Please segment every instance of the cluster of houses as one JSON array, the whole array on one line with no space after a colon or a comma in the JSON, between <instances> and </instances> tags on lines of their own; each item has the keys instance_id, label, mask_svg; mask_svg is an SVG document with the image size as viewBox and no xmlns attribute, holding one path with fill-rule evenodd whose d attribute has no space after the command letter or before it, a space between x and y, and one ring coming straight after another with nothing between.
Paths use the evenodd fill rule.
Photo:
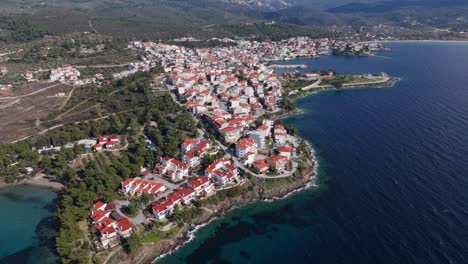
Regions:
<instances>
[{"instance_id":1,"label":"cluster of houses","mask_svg":"<svg viewBox=\"0 0 468 264\"><path fill-rule=\"evenodd\" d=\"M174 211L176 205L178 206L189 205L193 200L208 196L215 192L215 188L213 183L205 176L200 176L197 178L187 182L187 187L177 189L177 190L165 197L159 199L151 205L152 214L156 220L161 221L167 220L168 216L170 216Z\"/></svg>"},{"instance_id":2,"label":"cluster of houses","mask_svg":"<svg viewBox=\"0 0 468 264\"><path fill-rule=\"evenodd\" d=\"M160 183L152 182L145 180L137 178L129 178L124 181L121 184L122 189L121 190L122 193L129 196L134 196L132 195L140 196L144 194L150 194L157 195L165 192L166 190L166 186Z\"/></svg>"},{"instance_id":3,"label":"cluster of houses","mask_svg":"<svg viewBox=\"0 0 468 264\"><path fill-rule=\"evenodd\" d=\"M276 125L270 120L264 120L262 124L254 127L256 118L267 112L273 112L277 111L278 102L282 99L282 88L280 78L268 64L267 60L282 59L303 56L312 56L329 53L335 45L341 45L340 43L327 39L314 40L306 37L298 37L275 42L236 41L237 46L206 48L193 48L150 42L130 42L129 48L144 51L145 60L151 62L156 61L161 64L167 74L167 84L177 95L180 101L185 104L187 110L206 119L211 127L218 132L219 138L229 144L236 143L236 158L245 165L253 166L260 174L269 171L281 172L291 163L292 147L288 146L286 130L280 125ZM161 175L175 179L181 179L188 174L188 168L198 165L203 152L187 153L183 150L183 157L182 162L172 159L162 159L157 171ZM258 150L268 148L267 138L273 138L276 155L263 159L257 154ZM220 178L226 178L220 173Z\"/></svg>"},{"instance_id":4,"label":"cluster of houses","mask_svg":"<svg viewBox=\"0 0 468 264\"><path fill-rule=\"evenodd\" d=\"M98 138L96 143L93 147L93 148L95 151L99 151L103 149L104 148L111 149L115 147L119 142L120 140L119 136L102 136Z\"/></svg>"},{"instance_id":5,"label":"cluster of houses","mask_svg":"<svg viewBox=\"0 0 468 264\"><path fill-rule=\"evenodd\" d=\"M167 220L167 217L171 215L174 211L175 206L190 205L192 201L204 197L206 197L216 192L215 183L216 183L221 187L235 183L239 175L237 169L228 158L224 158L216 160L205 169L205 174L187 182L186 187L180 188L165 197L161 198L151 205L153 215L156 220L161 221Z\"/></svg>"},{"instance_id":6,"label":"cluster of houses","mask_svg":"<svg viewBox=\"0 0 468 264\"><path fill-rule=\"evenodd\" d=\"M99 242L95 244L99 248L109 248L114 246L120 244L121 238L128 238L131 234L133 227L132 222L127 218L119 214L115 209L115 204L108 204L101 201L97 201L93 206L92 213L90 217L90 222L93 228L95 228L99 233L100 237Z\"/></svg>"},{"instance_id":7,"label":"cluster of houses","mask_svg":"<svg viewBox=\"0 0 468 264\"><path fill-rule=\"evenodd\" d=\"M49 80L52 82L58 81L59 82L71 84L77 84L80 82L79 78L81 75L80 71L73 67L69 64L63 64L62 66L55 68L51 69L50 72Z\"/></svg>"},{"instance_id":8,"label":"cluster of houses","mask_svg":"<svg viewBox=\"0 0 468 264\"><path fill-rule=\"evenodd\" d=\"M195 167L199 165L202 157L205 155L210 148L211 147L210 142L206 140L202 140L194 138L187 138L181 145L182 161L190 167Z\"/></svg>"},{"instance_id":9,"label":"cluster of houses","mask_svg":"<svg viewBox=\"0 0 468 264\"><path fill-rule=\"evenodd\" d=\"M189 176L190 168L193 168L199 165L202 157L207 153L211 146L210 142L206 140L202 140L194 138L188 138L181 144L182 162L174 158L165 157L161 157L158 164L155 167L153 172L157 175L161 177L166 178L174 182L178 182Z\"/></svg>"},{"instance_id":10,"label":"cluster of houses","mask_svg":"<svg viewBox=\"0 0 468 264\"><path fill-rule=\"evenodd\" d=\"M286 129L280 124L273 125L273 121L269 120L264 120L262 124L257 127L257 129L249 133L248 136L243 138L236 143L235 148L236 157L237 157L239 161L246 165L252 165L257 172L262 174L267 172L269 170L276 172L280 172L286 169L288 164L290 164L293 151L293 147L289 146L286 140L288 135ZM274 141L274 146L276 154L266 159L267 160L261 158L257 159L257 150L266 148L267 146L266 139L271 136Z\"/></svg>"}]
</instances>

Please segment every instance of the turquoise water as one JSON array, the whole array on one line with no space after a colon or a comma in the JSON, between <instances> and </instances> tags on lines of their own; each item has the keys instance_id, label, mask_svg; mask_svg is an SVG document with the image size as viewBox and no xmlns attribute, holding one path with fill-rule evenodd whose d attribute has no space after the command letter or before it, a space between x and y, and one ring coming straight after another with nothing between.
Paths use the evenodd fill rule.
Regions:
<instances>
[{"instance_id":1,"label":"turquoise water","mask_svg":"<svg viewBox=\"0 0 468 264\"><path fill-rule=\"evenodd\" d=\"M317 59L303 59L286 63L305 63L309 65L307 71L331 68L343 73L383 72L403 78L395 87L383 89L360 89L323 93L303 98L296 103L305 113L290 118L285 122L295 124L303 137L313 142L320 160L320 187L299 193L284 200L270 203L258 202L234 211L223 218L201 229L195 239L173 254L162 259L161 263L396 263L468 263L468 151L468 45L449 43L389 43L391 51L382 53L383 57L342 57L330 56Z\"/></svg>"},{"instance_id":2,"label":"turquoise water","mask_svg":"<svg viewBox=\"0 0 468 264\"><path fill-rule=\"evenodd\" d=\"M2 213L0 220L0 225L2 228L2 233L0 237L0 263L55 263L55 257L50 249L52 245L54 232L49 228L53 225L51 217L54 215L55 207L55 201L57 194L47 189L38 187L22 185L0 190L0 206Z\"/></svg>"}]
</instances>

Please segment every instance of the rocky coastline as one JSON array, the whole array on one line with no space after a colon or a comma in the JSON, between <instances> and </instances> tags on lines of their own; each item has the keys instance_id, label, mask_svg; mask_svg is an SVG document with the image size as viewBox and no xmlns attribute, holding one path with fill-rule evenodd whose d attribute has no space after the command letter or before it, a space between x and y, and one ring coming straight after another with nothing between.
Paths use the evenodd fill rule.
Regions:
<instances>
[{"instance_id":1,"label":"rocky coastline","mask_svg":"<svg viewBox=\"0 0 468 264\"><path fill-rule=\"evenodd\" d=\"M256 201L270 201L285 198L293 193L315 185L315 181L317 177L318 164L315 156L315 152L311 147L307 142L312 157L309 161L306 169L301 173L300 177L296 177L292 182L286 184L279 182L270 188L264 188L263 184L254 183L250 180L240 188L251 189L251 191L245 192L236 197L226 199L218 204L206 206L205 213L192 220L191 223L187 224L177 232L174 238L168 239L164 239L155 244L146 244L141 247L137 253L131 256L125 253L123 249L119 248L117 252L113 252L108 255L103 263L112 264L122 263L125 264L145 264L152 263L176 250L193 239L196 233L199 229L220 218L235 209ZM260 181L275 181L274 178Z\"/></svg>"}]
</instances>

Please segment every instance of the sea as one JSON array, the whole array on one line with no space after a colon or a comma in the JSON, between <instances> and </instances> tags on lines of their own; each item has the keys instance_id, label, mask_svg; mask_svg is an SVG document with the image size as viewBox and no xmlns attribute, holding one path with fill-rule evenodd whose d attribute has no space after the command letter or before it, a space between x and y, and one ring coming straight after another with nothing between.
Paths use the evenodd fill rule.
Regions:
<instances>
[{"instance_id":1,"label":"sea","mask_svg":"<svg viewBox=\"0 0 468 264\"><path fill-rule=\"evenodd\" d=\"M374 57L324 56L317 59L301 59L283 62L287 64L305 64L309 67L303 72L332 69L341 73L359 74L384 72L402 79L392 87L380 89L362 89L331 91L308 96L298 100L296 104L304 112L283 121L298 127L302 137L311 142L316 150L320 165L317 186L279 201L254 203L233 211L222 218L200 229L191 241L172 254L156 260L157 263L366 263L373 264L380 263L410 264L468 263L468 43L450 43L446 42L416 43L386 43L390 51L380 52Z\"/></svg>"},{"instance_id":2,"label":"sea","mask_svg":"<svg viewBox=\"0 0 468 264\"><path fill-rule=\"evenodd\" d=\"M0 264L50 264L58 262L54 250L54 237L57 233L54 227L58 226L54 220L55 209L58 195L50 190L42 187L21 185L0 190L0 227L1 231L0 238Z\"/></svg>"}]
</instances>

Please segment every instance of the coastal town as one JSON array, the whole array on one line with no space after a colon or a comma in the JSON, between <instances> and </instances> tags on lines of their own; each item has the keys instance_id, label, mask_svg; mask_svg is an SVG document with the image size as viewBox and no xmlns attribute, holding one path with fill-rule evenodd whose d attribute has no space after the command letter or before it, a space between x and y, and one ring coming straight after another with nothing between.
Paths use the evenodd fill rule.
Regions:
<instances>
[{"instance_id":1,"label":"coastal town","mask_svg":"<svg viewBox=\"0 0 468 264\"><path fill-rule=\"evenodd\" d=\"M252 180L274 180L302 178L305 183L314 177L317 166L313 150L310 145L298 136L294 128L281 124L280 119L296 112L289 98L299 91L283 88L284 81L300 79L307 83L305 90L323 88L323 84L340 77L331 71L300 73L295 70L306 66L280 62L303 57L314 57L333 54L358 55L369 55L384 48L380 43L356 43L326 39L313 39L306 37L295 37L276 42L270 41L262 42L226 39L217 40L230 45L205 48L195 48L158 42L131 41L127 48L141 54L141 62L128 63L125 70L113 73L112 80L104 78L103 74L97 73L92 77L83 78L77 66L66 64L50 69L49 82L75 86L95 84L101 87L140 72L148 72L158 67L162 73L154 74L153 91L168 93L171 99L189 113L189 117L199 124L194 136L186 137L178 146L177 155L163 156L140 168L140 176L127 178L120 182L118 190L112 190L118 199L112 201L100 199L95 201L89 214L86 226L81 228L88 231L94 253L105 252L129 240L132 234L142 234L141 227L154 222L158 227L157 232L164 233L177 228L175 221L181 211L192 208L199 208L202 203L218 193L236 189L245 185L252 185ZM79 147L84 151L69 161L69 167L79 166L100 153L117 154L121 151L128 151L128 140L126 134L116 134L83 139L60 146L45 146L34 150L41 155ZM155 152L161 147L144 134L139 135L146 145L146 151ZM35 78L28 73L24 76L31 82ZM362 79L372 82L377 78L373 76ZM294 70L277 73L278 68ZM295 188L299 188L305 184L298 182ZM389 81L385 77L383 83Z\"/></svg>"},{"instance_id":2,"label":"coastal town","mask_svg":"<svg viewBox=\"0 0 468 264\"><path fill-rule=\"evenodd\" d=\"M264 63L264 58L283 59L287 56L317 56L316 50L308 45L310 40L301 38L273 46L243 42L239 48L190 49L178 46L147 42L131 42L129 48L141 50L147 54L144 60L148 69L160 64L167 76L165 82L175 99L197 118L204 120L209 131L215 131L215 140L212 141L203 137L206 131L201 131L199 138L188 138L180 145L181 159L174 157L162 157L153 168L142 168L142 178L130 178L121 183L121 194L130 198L150 194L156 198L149 204L151 214L145 215L146 221L169 221L176 207L191 206L194 200L204 199L220 190L235 187L245 182L245 173L264 178L288 177L294 173L302 156L297 150L300 139L288 133L284 126L269 119L263 119L260 123L256 122L267 112L274 113L280 111L282 94L281 83L274 70ZM99 227L101 238L100 246L104 248L115 245L119 238L118 215L112 222L108 217L115 208L107 209L94 205L96 209L91 216L93 228ZM213 155L221 152L226 153L204 168L200 168L201 159L207 154ZM108 138L100 138L93 149L99 151L110 142ZM252 56L254 50L260 54Z\"/></svg>"},{"instance_id":3,"label":"coastal town","mask_svg":"<svg viewBox=\"0 0 468 264\"><path fill-rule=\"evenodd\" d=\"M465 263L468 257L461 241L468 236L459 220L463 214L464 172L468 171L464 127L466 72L464 64L468 61L468 0L133 0L0 0L0 204L7 214L0 222L4 229L0 238L0 263L129 264L178 263L413 263Z\"/></svg>"}]
</instances>

